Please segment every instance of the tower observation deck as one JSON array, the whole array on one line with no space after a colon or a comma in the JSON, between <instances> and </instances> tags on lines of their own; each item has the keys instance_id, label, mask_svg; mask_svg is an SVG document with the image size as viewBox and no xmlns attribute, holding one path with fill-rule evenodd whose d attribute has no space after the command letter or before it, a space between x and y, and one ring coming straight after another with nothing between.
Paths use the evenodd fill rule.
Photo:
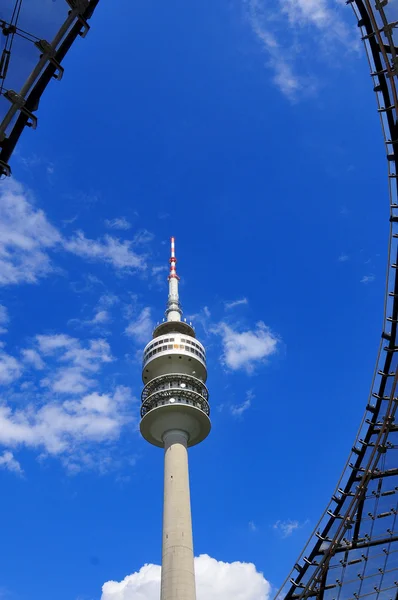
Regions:
<instances>
[{"instance_id":1,"label":"tower observation deck","mask_svg":"<svg viewBox=\"0 0 398 600\"><path fill-rule=\"evenodd\" d=\"M298 600L309 598L320 600L398 600L398 426L397 419L398 397L398 179L398 95L397 91L398 57L398 0L347 0L355 13L367 53L383 131L387 158L390 199L390 228L383 326L377 360L370 393L356 439L342 474L329 503L305 547L276 597L277 599Z\"/></svg>"},{"instance_id":2,"label":"tower observation deck","mask_svg":"<svg viewBox=\"0 0 398 600\"><path fill-rule=\"evenodd\" d=\"M182 311L179 299L178 286L179 278L176 271L175 242L171 237L171 250L168 299L166 313L166 320L158 325L153 332L153 338L144 349L142 372L144 387L142 395L140 430L144 438L153 445L164 448L164 498L162 552L161 600L196 600L191 514L187 448L204 440L210 432L208 393L206 385L207 374L205 349L197 339L192 325L181 320Z\"/></svg>"}]
</instances>

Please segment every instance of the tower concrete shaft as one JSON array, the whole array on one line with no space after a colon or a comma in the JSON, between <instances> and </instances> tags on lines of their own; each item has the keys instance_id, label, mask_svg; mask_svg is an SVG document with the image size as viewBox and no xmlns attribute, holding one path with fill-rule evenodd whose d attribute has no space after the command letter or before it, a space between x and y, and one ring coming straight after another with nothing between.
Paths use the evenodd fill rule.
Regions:
<instances>
[{"instance_id":1,"label":"tower concrete shaft","mask_svg":"<svg viewBox=\"0 0 398 600\"><path fill-rule=\"evenodd\" d=\"M211 426L209 416L208 391L205 383L207 378L206 355L204 347L196 338L195 332L191 324L181 320L182 311L179 298L174 239L172 237L169 282L169 291L166 313L167 320L159 324L153 332L153 338L144 349L142 375L143 383L140 430L144 438L153 445L164 448L164 498L162 556L161 600L196 600L188 463L188 448L203 441L209 433Z\"/></svg>"},{"instance_id":2,"label":"tower concrete shaft","mask_svg":"<svg viewBox=\"0 0 398 600\"><path fill-rule=\"evenodd\" d=\"M187 437L186 433L178 430L170 431L164 436L165 448L163 534L162 555L161 590L161 600L196 600L193 545L188 466Z\"/></svg>"}]
</instances>

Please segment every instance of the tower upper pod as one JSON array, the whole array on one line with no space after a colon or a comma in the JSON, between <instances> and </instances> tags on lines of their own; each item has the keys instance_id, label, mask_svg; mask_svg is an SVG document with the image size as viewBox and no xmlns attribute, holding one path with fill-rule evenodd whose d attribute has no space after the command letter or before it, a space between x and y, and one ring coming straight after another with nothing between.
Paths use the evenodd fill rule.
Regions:
<instances>
[{"instance_id":1,"label":"tower upper pod","mask_svg":"<svg viewBox=\"0 0 398 600\"><path fill-rule=\"evenodd\" d=\"M142 377L145 386L142 393L141 420L140 429L144 439L157 446L163 447L165 433L170 430L181 430L186 433L189 447L205 439L210 431L208 392L205 382L207 378L206 353L202 344L197 340L192 325L181 320L182 312L178 291L179 278L176 271L175 240L171 237L171 249L169 281L169 290L166 313L167 320L156 327L153 333L153 339L146 345L143 356Z\"/></svg>"}]
</instances>

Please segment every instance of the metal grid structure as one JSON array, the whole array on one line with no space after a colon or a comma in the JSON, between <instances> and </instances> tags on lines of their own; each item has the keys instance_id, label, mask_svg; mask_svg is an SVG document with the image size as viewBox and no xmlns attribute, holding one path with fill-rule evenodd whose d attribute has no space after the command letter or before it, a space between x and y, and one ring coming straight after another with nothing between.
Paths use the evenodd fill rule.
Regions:
<instances>
[{"instance_id":1,"label":"metal grid structure","mask_svg":"<svg viewBox=\"0 0 398 600\"><path fill-rule=\"evenodd\" d=\"M379 600L398 600L398 424L397 420L398 344L397 334L398 316L398 170L397 82L398 68L398 15L398 0L377 0L373 6L369 0L349 0L358 22L368 57L386 148L390 196L390 229L383 329L369 400L352 450L331 500L287 579L276 597L288 599L316 598L320 600L357 600L364 598Z\"/></svg>"},{"instance_id":2,"label":"metal grid structure","mask_svg":"<svg viewBox=\"0 0 398 600\"><path fill-rule=\"evenodd\" d=\"M63 70L61 62L77 37L85 37L89 29L88 22L100 0L2 0L0 10L0 175L10 175L11 171L8 163L25 126L36 129L37 123L36 112L39 106L40 98L51 79L62 80Z\"/></svg>"}]
</instances>

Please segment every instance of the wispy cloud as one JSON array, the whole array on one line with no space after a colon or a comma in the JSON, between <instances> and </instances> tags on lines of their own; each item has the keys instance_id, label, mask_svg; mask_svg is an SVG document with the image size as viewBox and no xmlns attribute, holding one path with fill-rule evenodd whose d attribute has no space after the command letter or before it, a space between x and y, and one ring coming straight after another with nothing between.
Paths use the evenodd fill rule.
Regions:
<instances>
[{"instance_id":1,"label":"wispy cloud","mask_svg":"<svg viewBox=\"0 0 398 600\"><path fill-rule=\"evenodd\" d=\"M33 366L34 369L38 370L42 370L45 368L45 364L37 350L31 348L21 349L22 360L29 365Z\"/></svg>"},{"instance_id":2,"label":"wispy cloud","mask_svg":"<svg viewBox=\"0 0 398 600\"><path fill-rule=\"evenodd\" d=\"M0 190L0 285L23 283L36 283L40 277L43 277L54 270L47 251L61 243L61 235L48 221L43 211L34 206L27 191L19 183L12 179L3 180Z\"/></svg>"},{"instance_id":3,"label":"wispy cloud","mask_svg":"<svg viewBox=\"0 0 398 600\"><path fill-rule=\"evenodd\" d=\"M9 324L10 320L7 308L3 305L0 304L0 334L7 333L7 330L8 331L6 326Z\"/></svg>"},{"instance_id":4,"label":"wispy cloud","mask_svg":"<svg viewBox=\"0 0 398 600\"><path fill-rule=\"evenodd\" d=\"M369 275L364 275L360 281L361 283L366 284L372 283L375 279L375 275L373 274L367 274Z\"/></svg>"},{"instance_id":5,"label":"wispy cloud","mask_svg":"<svg viewBox=\"0 0 398 600\"><path fill-rule=\"evenodd\" d=\"M55 170L54 163L50 161L44 157L34 154L24 156L18 151L14 153L16 157L23 166L30 171L35 168L40 167L44 167L47 175L50 176L54 174Z\"/></svg>"},{"instance_id":6,"label":"wispy cloud","mask_svg":"<svg viewBox=\"0 0 398 600\"><path fill-rule=\"evenodd\" d=\"M247 305L248 303L248 299L245 297L241 298L234 301L229 302L225 302L225 307L227 310L232 309L238 306L243 305Z\"/></svg>"},{"instance_id":7,"label":"wispy cloud","mask_svg":"<svg viewBox=\"0 0 398 600\"><path fill-rule=\"evenodd\" d=\"M99 300L94 309L92 318L85 319L73 318L68 321L68 324L76 327L91 327L93 331L97 330L103 335L107 335L108 332L104 328L104 326L109 324L112 320L110 309L113 305L119 302L118 297L112 294L104 294L100 296Z\"/></svg>"},{"instance_id":8,"label":"wispy cloud","mask_svg":"<svg viewBox=\"0 0 398 600\"><path fill-rule=\"evenodd\" d=\"M71 395L80 394L95 386L96 382L92 377L94 373L98 372L103 364L112 362L113 358L107 341L103 339L90 340L83 344L79 339L62 334L40 335L36 336L37 345L42 355L54 357L58 365L48 376L41 380L41 385L48 388L57 394L67 394Z\"/></svg>"},{"instance_id":9,"label":"wispy cloud","mask_svg":"<svg viewBox=\"0 0 398 600\"><path fill-rule=\"evenodd\" d=\"M255 523L253 522L255 521L249 521L248 526L249 526L249 530L253 532L256 532L257 531L257 527Z\"/></svg>"},{"instance_id":10,"label":"wispy cloud","mask_svg":"<svg viewBox=\"0 0 398 600\"><path fill-rule=\"evenodd\" d=\"M167 274L169 270L168 266L166 265L156 265L158 266L153 266L151 270L151 278L150 284L154 283L157 284L155 285L160 287L164 286L167 282Z\"/></svg>"},{"instance_id":11,"label":"wispy cloud","mask_svg":"<svg viewBox=\"0 0 398 600\"><path fill-rule=\"evenodd\" d=\"M255 396L252 390L247 390L245 399L241 404L233 405L230 408L231 414L235 417L241 417L251 406L252 401L255 397Z\"/></svg>"},{"instance_id":12,"label":"wispy cloud","mask_svg":"<svg viewBox=\"0 0 398 600\"><path fill-rule=\"evenodd\" d=\"M286 538L291 536L296 530L302 528L309 522L307 521L301 523L297 520L286 519L288 520L278 520L274 523L272 527L280 534L282 538Z\"/></svg>"},{"instance_id":13,"label":"wispy cloud","mask_svg":"<svg viewBox=\"0 0 398 600\"><path fill-rule=\"evenodd\" d=\"M152 275L158 275L159 273L163 273L168 272L169 269L168 269L167 265L162 265L158 266L154 266L151 271L152 273Z\"/></svg>"},{"instance_id":14,"label":"wispy cloud","mask_svg":"<svg viewBox=\"0 0 398 600\"><path fill-rule=\"evenodd\" d=\"M154 234L151 232L145 229L141 229L134 235L133 240L133 244L136 246L140 246L144 245L144 246L151 242L154 238Z\"/></svg>"},{"instance_id":15,"label":"wispy cloud","mask_svg":"<svg viewBox=\"0 0 398 600\"><path fill-rule=\"evenodd\" d=\"M44 212L35 206L33 197L28 190L15 180L11 178L2 182L0 190L0 285L27 283L37 283L39 279L57 270L51 262L50 252L54 250L63 250L76 255L86 260L107 263L117 270L129 273L142 272L147 268L145 255L137 249L150 241L152 234L145 230L136 233L132 240L124 240L108 235L98 239L89 239L83 231L78 231L69 237L62 236L60 231L49 222Z\"/></svg>"},{"instance_id":16,"label":"wispy cloud","mask_svg":"<svg viewBox=\"0 0 398 600\"><path fill-rule=\"evenodd\" d=\"M67 251L89 260L93 260L105 262L110 264L117 269L136 270L144 270L146 266L145 260L132 249L132 242L128 240L123 241L105 234L104 238L95 240L86 238L84 232L78 231L70 238L64 241L63 246Z\"/></svg>"},{"instance_id":17,"label":"wispy cloud","mask_svg":"<svg viewBox=\"0 0 398 600\"><path fill-rule=\"evenodd\" d=\"M125 331L126 334L134 339L139 343L146 343L150 338L152 333L153 327L153 322L151 318L151 311L150 307L144 307L135 319L131 320Z\"/></svg>"},{"instance_id":18,"label":"wispy cloud","mask_svg":"<svg viewBox=\"0 0 398 600\"><path fill-rule=\"evenodd\" d=\"M21 377L22 372L23 368L20 362L14 357L7 353L2 349L0 351L0 385L7 385L12 383Z\"/></svg>"},{"instance_id":19,"label":"wispy cloud","mask_svg":"<svg viewBox=\"0 0 398 600\"><path fill-rule=\"evenodd\" d=\"M118 218L110 219L106 219L105 222L106 227L111 228L109 229L123 230L127 230L131 229L131 225L129 221L124 217L120 217Z\"/></svg>"},{"instance_id":20,"label":"wispy cloud","mask_svg":"<svg viewBox=\"0 0 398 600\"><path fill-rule=\"evenodd\" d=\"M290 26L294 28L298 27L307 29L308 26L313 26L316 30L320 31L326 42L336 42L351 50L357 47L358 43L353 35L354 27L350 30L342 16L341 8L346 8L340 6L335 2L329 2L329 0L279 0L280 8L282 14L287 16Z\"/></svg>"},{"instance_id":21,"label":"wispy cloud","mask_svg":"<svg viewBox=\"0 0 398 600\"><path fill-rule=\"evenodd\" d=\"M274 33L271 32L267 16L268 13L262 0L249 0L247 4L248 8L249 18L252 29L261 43L267 56L267 66L274 73L273 78L273 82L279 89L289 100L294 101L301 91L305 89L305 79L293 70L293 62L285 58L286 54L286 49L281 46Z\"/></svg>"},{"instance_id":22,"label":"wispy cloud","mask_svg":"<svg viewBox=\"0 0 398 600\"><path fill-rule=\"evenodd\" d=\"M23 475L23 471L20 464L14 457L13 453L9 451L4 451L0 456L0 468L6 469L19 475Z\"/></svg>"},{"instance_id":23,"label":"wispy cloud","mask_svg":"<svg viewBox=\"0 0 398 600\"><path fill-rule=\"evenodd\" d=\"M340 262L347 262L349 260L349 256L346 254L343 253L339 255L338 260Z\"/></svg>"},{"instance_id":24,"label":"wispy cloud","mask_svg":"<svg viewBox=\"0 0 398 600\"><path fill-rule=\"evenodd\" d=\"M196 328L198 324L201 325L206 335L209 333L209 328L211 328L211 312L208 306L204 306L199 312L187 315L187 321L193 323Z\"/></svg>"},{"instance_id":25,"label":"wispy cloud","mask_svg":"<svg viewBox=\"0 0 398 600\"><path fill-rule=\"evenodd\" d=\"M277 0L273 3L269 0L245 0L248 16L253 31L262 45L267 57L266 65L274 73L273 82L290 101L296 101L302 97L313 95L316 91L318 86L315 76L308 73L311 63L315 68L313 47L317 47L316 60L330 61L330 55L336 52L336 47L343 48L346 54L357 49L358 45L355 35L347 25L343 7L327 0ZM341 59L341 53L334 59L333 64ZM305 72L302 64L306 66Z\"/></svg>"}]
</instances>

